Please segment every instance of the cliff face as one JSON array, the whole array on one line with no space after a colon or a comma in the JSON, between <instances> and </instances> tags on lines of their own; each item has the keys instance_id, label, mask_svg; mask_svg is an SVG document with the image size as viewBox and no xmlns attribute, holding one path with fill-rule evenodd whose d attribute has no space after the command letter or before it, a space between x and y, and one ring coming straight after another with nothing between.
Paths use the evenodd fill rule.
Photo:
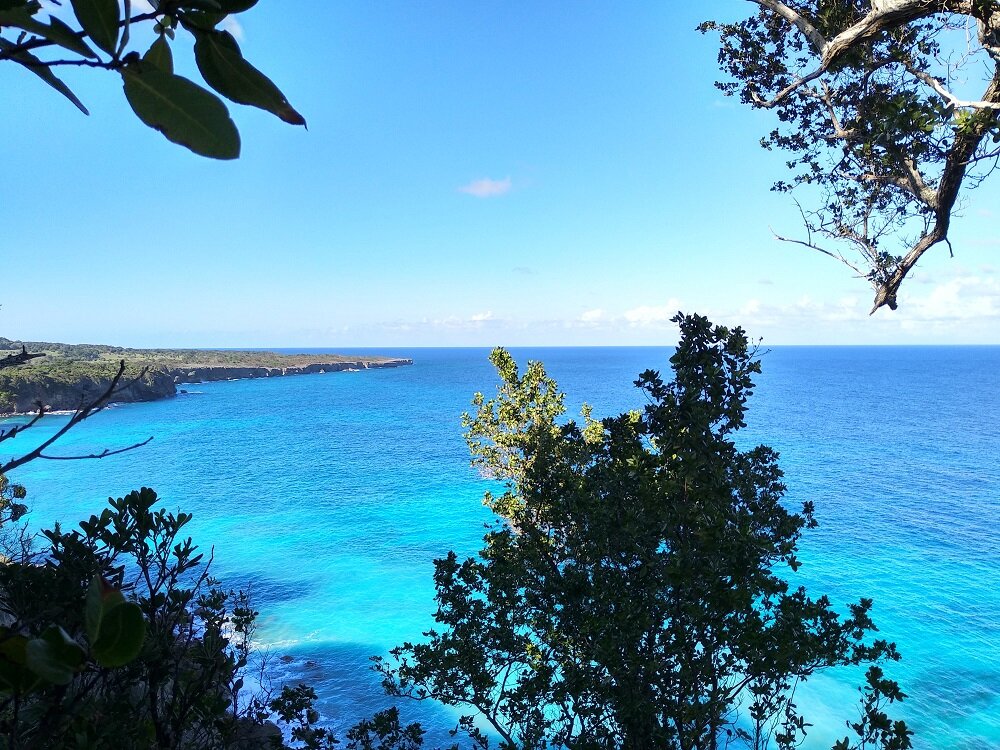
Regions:
<instances>
[{"instance_id":1,"label":"cliff face","mask_svg":"<svg viewBox=\"0 0 1000 750\"><path fill-rule=\"evenodd\" d=\"M112 380L108 377L87 376L71 381L58 381L46 375L21 382L16 390L11 394L13 409L16 413L26 413L36 411L38 402L43 404L47 411L71 411L105 392ZM121 403L151 401L176 395L174 380L169 373L154 370L140 380L119 391L112 400Z\"/></svg>"},{"instance_id":2,"label":"cliff face","mask_svg":"<svg viewBox=\"0 0 1000 750\"><path fill-rule=\"evenodd\" d=\"M150 370L144 378L118 391L110 401L114 403L146 402L174 396L177 392L176 384L324 373L338 371L389 368L412 364L410 359L389 359L391 360L340 362L317 362L300 366L278 367L199 366ZM55 378L40 373L33 377L21 379L11 393L5 394L7 403L0 406L5 413L28 413L36 411L38 402L43 404L47 411L72 411L106 391L111 381L110 377L91 375L68 380Z\"/></svg>"},{"instance_id":3,"label":"cliff face","mask_svg":"<svg viewBox=\"0 0 1000 750\"><path fill-rule=\"evenodd\" d=\"M235 379L276 377L301 374L315 374L342 371L385 368L389 368L412 364L412 359L393 359L378 361L331 362L319 362L301 366L277 367L243 367L211 366L174 368L169 371L176 383L193 383Z\"/></svg>"}]
</instances>

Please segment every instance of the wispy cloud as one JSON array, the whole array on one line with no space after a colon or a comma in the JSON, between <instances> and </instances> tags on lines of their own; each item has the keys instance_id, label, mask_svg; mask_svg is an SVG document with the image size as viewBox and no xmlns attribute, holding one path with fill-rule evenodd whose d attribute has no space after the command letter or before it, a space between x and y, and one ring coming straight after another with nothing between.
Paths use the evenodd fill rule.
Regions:
<instances>
[{"instance_id":1,"label":"wispy cloud","mask_svg":"<svg viewBox=\"0 0 1000 750\"><path fill-rule=\"evenodd\" d=\"M494 319L494 315L492 311L484 311L486 312L477 313L472 315L469 320L473 322L482 322L489 321Z\"/></svg>"},{"instance_id":2,"label":"wispy cloud","mask_svg":"<svg viewBox=\"0 0 1000 750\"><path fill-rule=\"evenodd\" d=\"M489 178L483 178L474 180L467 184L458 188L459 192L465 193L478 198L483 198L496 197L505 194L511 190L512 186L512 181L510 177L505 177L504 179L496 180Z\"/></svg>"}]
</instances>

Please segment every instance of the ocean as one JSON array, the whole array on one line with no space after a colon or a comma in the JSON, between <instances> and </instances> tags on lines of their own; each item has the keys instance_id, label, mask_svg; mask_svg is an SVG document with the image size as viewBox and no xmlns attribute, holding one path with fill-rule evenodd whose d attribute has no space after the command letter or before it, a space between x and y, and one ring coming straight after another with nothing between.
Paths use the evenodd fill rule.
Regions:
<instances>
[{"instance_id":1,"label":"ocean","mask_svg":"<svg viewBox=\"0 0 1000 750\"><path fill-rule=\"evenodd\" d=\"M261 613L259 636L279 677L314 684L324 719L341 729L391 703L368 668L369 657L418 637L433 621L432 561L452 550L468 556L477 552L488 516L480 501L487 483L470 467L459 419L476 391L492 394L496 381L484 349L393 349L344 352L412 357L413 367L192 385L174 400L111 407L70 433L59 447L59 454L89 453L154 437L148 447L102 460L30 463L11 477L27 486L32 528L75 522L101 510L106 499L145 485L156 489L167 507L195 514L188 531L204 550L214 549L214 572L229 585L250 585ZM875 599L873 616L884 637L897 643L904 660L886 669L910 698L893 710L915 730L914 747L983 750L1000 746L1000 347L776 347L766 352L741 445L768 444L780 452L791 507L812 499L820 527L806 534L800 548L803 566L793 580L841 607L863 596ZM586 400L600 417L644 405L644 396L631 384L643 369L669 370L668 348L546 348L512 350L518 360L541 359L566 393L571 414ZM811 726L805 748L829 748L856 714L858 674L846 672L812 679L796 694ZM457 714L433 705L402 704L404 719L418 719L431 729L428 746L445 741ZM55 429L66 417L51 416L34 433Z\"/></svg>"}]
</instances>

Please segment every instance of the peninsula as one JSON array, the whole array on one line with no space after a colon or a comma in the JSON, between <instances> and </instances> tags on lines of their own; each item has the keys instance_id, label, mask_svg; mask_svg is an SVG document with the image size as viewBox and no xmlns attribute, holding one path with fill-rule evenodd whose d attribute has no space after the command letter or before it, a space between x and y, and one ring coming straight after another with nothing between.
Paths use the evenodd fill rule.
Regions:
<instances>
[{"instance_id":1,"label":"peninsula","mask_svg":"<svg viewBox=\"0 0 1000 750\"><path fill-rule=\"evenodd\" d=\"M0 415L11 415L36 411L40 402L47 411L76 409L84 400L106 391L122 360L126 363L125 384L112 400L118 403L158 400L176 395L179 384L238 379L275 377L394 367L412 364L412 359L332 354L281 354L265 351L150 349L135 349L103 345L18 341L0 337L0 357L24 351L41 354L20 366L0 369Z\"/></svg>"}]
</instances>

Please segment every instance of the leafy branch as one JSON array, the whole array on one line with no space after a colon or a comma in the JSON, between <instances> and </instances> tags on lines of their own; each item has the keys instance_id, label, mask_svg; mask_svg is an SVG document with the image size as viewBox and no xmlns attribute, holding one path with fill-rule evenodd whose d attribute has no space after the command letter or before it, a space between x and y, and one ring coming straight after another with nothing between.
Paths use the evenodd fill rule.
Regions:
<instances>
[{"instance_id":1,"label":"leafy branch","mask_svg":"<svg viewBox=\"0 0 1000 750\"><path fill-rule=\"evenodd\" d=\"M126 99L140 120L166 137L200 155L220 159L237 159L241 147L239 133L219 95L233 102L263 109L289 124L306 126L305 119L294 109L275 83L245 59L235 37L218 27L227 17L251 9L258 0L160 0L153 11L132 15L130 2L126 0L124 18L117 0L70 0L78 30L50 13L47 23L40 19L46 12L37 0L0 0L0 61L9 61L24 67L68 99L84 114L90 114L85 104L52 69L66 66L97 68L120 74ZM193 50L195 61L208 88L174 73L171 43L176 41L178 28L194 39ZM133 25L151 23L158 37L144 52L131 48ZM45 60L34 53L53 55Z\"/></svg>"}]
</instances>

